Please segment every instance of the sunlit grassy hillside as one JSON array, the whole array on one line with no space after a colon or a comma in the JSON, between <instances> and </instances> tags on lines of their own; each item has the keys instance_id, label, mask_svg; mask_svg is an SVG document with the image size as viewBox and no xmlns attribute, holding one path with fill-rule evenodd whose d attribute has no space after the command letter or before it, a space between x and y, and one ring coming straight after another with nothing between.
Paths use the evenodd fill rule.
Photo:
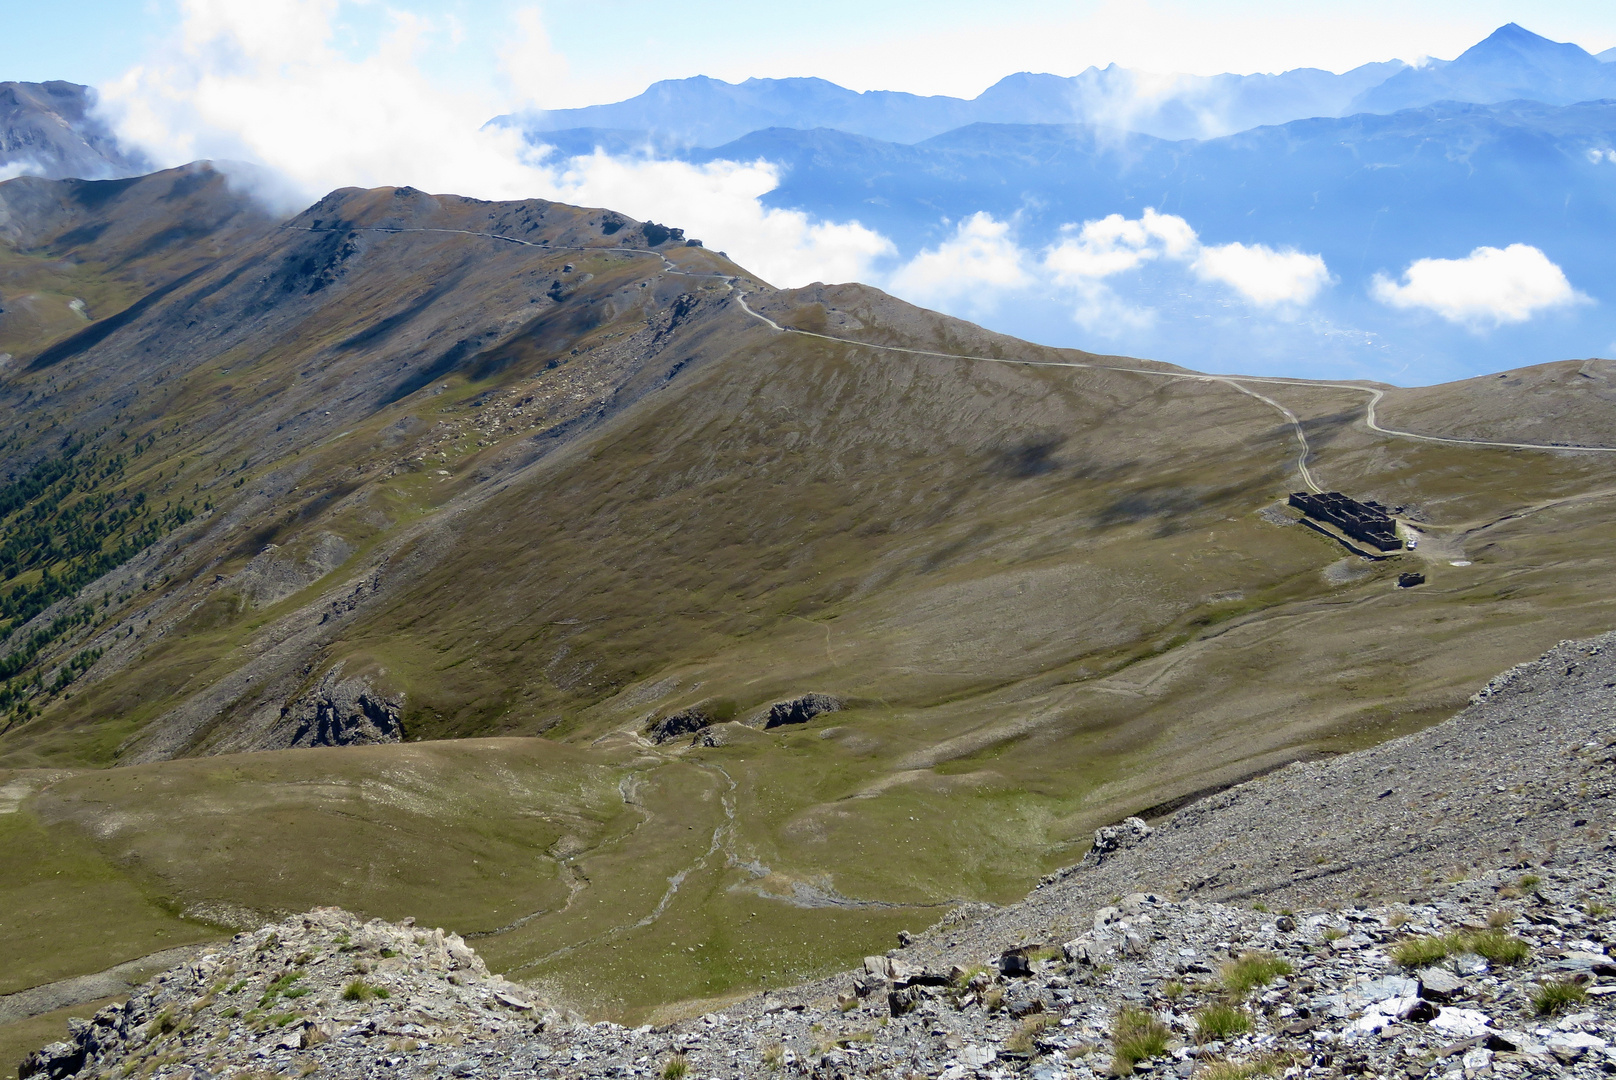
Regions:
<instances>
[{"instance_id":1,"label":"sunlit grassy hillside","mask_svg":"<svg viewBox=\"0 0 1616 1080\"><path fill-rule=\"evenodd\" d=\"M120 188L0 186L17 227L0 253L1 438L12 480L0 545L20 571L0 587L0 615L11 614L0 784L7 904L0 906L0 947L19 957L0 992L90 970L320 903L473 933L494 965L599 1015L636 1017L841 965L969 900L1006 901L1083 852L1094 827L1298 758L1362 745L1445 717L1496 670L1612 622L1611 455L1444 444L1381 434L1364 425L1365 391L1346 386L1196 380L1159 364L1038 348L907 306L859 285L777 292L706 249L680 246L616 214L540 203L492 204L394 189L337 192L287 224L256 217L203 170L148 177ZM1379 422L1437 435L1591 443L1609 439L1609 364L1576 361L1497 381L1386 394ZM1321 484L1394 506L1425 537L1418 552L1372 564L1278 509L1299 486L1296 415ZM397 708L403 743L294 749L298 716L332 708L338 684ZM692 707L721 719L705 746L645 739L648 723ZM847 705L799 726L762 727L770 704L815 691ZM50 571L56 594L31 617L19 605ZM87 323L55 310L94 293ZM1429 575L1418 589L1394 584L1412 566ZM9 297L40 297L25 320Z\"/></svg>"}]
</instances>

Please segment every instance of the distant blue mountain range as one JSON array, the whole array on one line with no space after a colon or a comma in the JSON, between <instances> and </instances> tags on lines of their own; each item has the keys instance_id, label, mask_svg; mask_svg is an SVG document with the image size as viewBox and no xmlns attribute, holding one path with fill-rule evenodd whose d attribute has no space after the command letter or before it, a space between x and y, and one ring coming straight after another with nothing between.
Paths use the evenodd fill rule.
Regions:
<instances>
[{"instance_id":1,"label":"distant blue mountain range","mask_svg":"<svg viewBox=\"0 0 1616 1080\"><path fill-rule=\"evenodd\" d=\"M659 147L714 147L767 127L827 128L891 142L914 143L969 124L1094 124L1172 139L1205 138L1298 119L1366 112L1391 112L1447 100L1484 104L1520 99L1562 104L1616 96L1616 78L1616 48L1596 57L1575 45L1556 43L1509 23L1452 61L1434 61L1416 69L1398 60L1367 64L1341 74L1306 67L1276 74L1156 77L1117 66L1090 68L1073 78L1023 72L1006 77L973 99L879 91L855 92L817 78L751 79L737 85L705 77L658 82L638 96L618 103L497 117L493 124L518 127L533 141L576 147L586 128L620 144Z\"/></svg>"},{"instance_id":2,"label":"distant blue mountain range","mask_svg":"<svg viewBox=\"0 0 1616 1080\"><path fill-rule=\"evenodd\" d=\"M1523 101L1483 106L1448 102L1395 113L1301 120L1204 141L1166 141L1138 134L1120 138L1093 126L973 124L909 146L824 130L767 129L715 149L685 152L690 161L765 159L783 166L781 185L764 197L766 205L809 210L827 220L860 220L909 251L939 241L965 216L983 210L1001 220L1015 219L1024 238L1045 241L1062 225L1117 213L1136 218L1145 207L1185 217L1208 242L1262 243L1320 252L1339 274L1389 268L1422 256L1464 254L1476 245L1524 242L1540 246L1567 269L1589 276L1608 273L1616 219L1616 99L1558 107Z\"/></svg>"},{"instance_id":3,"label":"distant blue mountain range","mask_svg":"<svg viewBox=\"0 0 1616 1080\"><path fill-rule=\"evenodd\" d=\"M498 119L560 154L656 154L695 162L768 160L782 177L764 203L827 221L857 221L894 241L896 265L947 242L970 215L988 213L1031 258L1070 234L1073 226L1115 214L1134 221L1148 209L1182 217L1206 245L1258 245L1322 256L1332 282L1306 310L1277 317L1247 310L1158 262L1118 287L1160 317L1116 326L1103 336L1070 320L1070 299L1036 291L979 309L956 301L953 312L1041 341L1133 352L1198 367L1362 375L1417 382L1572 355L1616 352L1616 118L1616 48L1597 56L1508 24L1453 60L1413 67L1394 61L1336 74L1309 69L1266 75L1178 79L1169 93L1141 96L1142 77L1114 65L1069 78L1023 74L1004 79L974 100L850 91L816 79L666 82L620 104ZM1375 295L1377 273L1393 281L1418 259L1461 259L1478 247L1534 246L1569 279L1578 299L1518 325L1460 325L1422 310L1395 310Z\"/></svg>"}]
</instances>

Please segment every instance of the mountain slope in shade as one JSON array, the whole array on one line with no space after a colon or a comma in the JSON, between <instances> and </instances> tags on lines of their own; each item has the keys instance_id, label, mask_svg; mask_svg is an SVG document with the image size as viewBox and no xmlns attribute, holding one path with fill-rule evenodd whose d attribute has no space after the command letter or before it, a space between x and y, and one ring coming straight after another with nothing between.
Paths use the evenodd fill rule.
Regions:
<instances>
[{"instance_id":1,"label":"mountain slope in shade","mask_svg":"<svg viewBox=\"0 0 1616 1080\"><path fill-rule=\"evenodd\" d=\"M143 157L120 146L113 132L93 112L95 93L90 87L61 81L41 83L0 82L0 177L25 173L52 178L74 177L100 179L128 176L147 171L151 166Z\"/></svg>"},{"instance_id":2,"label":"mountain slope in shade","mask_svg":"<svg viewBox=\"0 0 1616 1080\"><path fill-rule=\"evenodd\" d=\"M1510 22L1450 62L1402 71L1363 93L1352 103L1355 110L1384 113L1447 100L1485 104L1521 99L1559 105L1616 97L1616 70L1575 44L1553 42Z\"/></svg>"}]
</instances>

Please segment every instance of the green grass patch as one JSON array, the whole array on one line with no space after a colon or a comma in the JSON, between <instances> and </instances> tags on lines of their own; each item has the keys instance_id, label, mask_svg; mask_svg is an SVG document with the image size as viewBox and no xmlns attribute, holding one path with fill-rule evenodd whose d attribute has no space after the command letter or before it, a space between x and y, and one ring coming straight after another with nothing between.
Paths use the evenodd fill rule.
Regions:
<instances>
[{"instance_id":1,"label":"green grass patch","mask_svg":"<svg viewBox=\"0 0 1616 1080\"><path fill-rule=\"evenodd\" d=\"M1476 932L1454 932L1442 935L1424 935L1399 942L1391 949L1390 956L1400 966L1411 969L1428 966L1467 952L1481 956L1493 964L1518 965L1524 963L1530 955L1530 944L1497 928Z\"/></svg>"},{"instance_id":2,"label":"green grass patch","mask_svg":"<svg viewBox=\"0 0 1616 1080\"><path fill-rule=\"evenodd\" d=\"M1133 1007L1126 1007L1118 1012L1112 1024L1113 1070L1118 1076L1132 1073L1136 1064L1160 1056L1166 1052L1170 1038L1170 1029L1150 1011Z\"/></svg>"},{"instance_id":3,"label":"green grass patch","mask_svg":"<svg viewBox=\"0 0 1616 1080\"><path fill-rule=\"evenodd\" d=\"M267 1008L278 998L284 996L291 996L288 992L293 988L294 984L303 978L305 972L299 971L291 971L282 974L270 982L258 1002L258 1009Z\"/></svg>"},{"instance_id":4,"label":"green grass patch","mask_svg":"<svg viewBox=\"0 0 1616 1080\"><path fill-rule=\"evenodd\" d=\"M1483 932L1467 935L1463 939L1466 950L1475 953L1493 963L1517 966L1526 962L1530 955L1530 945L1524 940L1497 929L1490 929Z\"/></svg>"},{"instance_id":5,"label":"green grass patch","mask_svg":"<svg viewBox=\"0 0 1616 1080\"><path fill-rule=\"evenodd\" d=\"M1581 984L1568 980L1562 980L1540 984L1533 990L1531 998L1534 1010L1538 1016L1549 1016L1568 1011L1587 1002L1587 992Z\"/></svg>"},{"instance_id":6,"label":"green grass patch","mask_svg":"<svg viewBox=\"0 0 1616 1080\"><path fill-rule=\"evenodd\" d=\"M101 853L89 839L68 822L44 826L27 807L0 817L0 926L0 993L9 993L51 981L97 971L174 946L219 938L219 929L179 918L172 902ZM29 774L0 772L0 783L21 781Z\"/></svg>"},{"instance_id":7,"label":"green grass patch","mask_svg":"<svg viewBox=\"0 0 1616 1080\"><path fill-rule=\"evenodd\" d=\"M1242 997L1280 977L1290 975L1294 969L1288 961L1270 953L1259 951L1249 951L1220 967L1220 983L1228 992Z\"/></svg>"},{"instance_id":8,"label":"green grass patch","mask_svg":"<svg viewBox=\"0 0 1616 1080\"><path fill-rule=\"evenodd\" d=\"M342 1000L357 1002L366 1002L376 999L385 999L390 997L390 992L387 988L367 982L361 978L354 978L345 985L342 994Z\"/></svg>"},{"instance_id":9,"label":"green grass patch","mask_svg":"<svg viewBox=\"0 0 1616 1080\"><path fill-rule=\"evenodd\" d=\"M1463 948L1458 935L1423 935L1398 942L1390 951L1391 958L1400 966L1411 969L1429 966L1444 960Z\"/></svg>"},{"instance_id":10,"label":"green grass patch","mask_svg":"<svg viewBox=\"0 0 1616 1080\"><path fill-rule=\"evenodd\" d=\"M1196 1039L1200 1042L1224 1041L1233 1036L1247 1034L1252 1028L1251 1016L1245 1009L1224 1003L1211 1003L1196 1011L1194 1019Z\"/></svg>"}]
</instances>

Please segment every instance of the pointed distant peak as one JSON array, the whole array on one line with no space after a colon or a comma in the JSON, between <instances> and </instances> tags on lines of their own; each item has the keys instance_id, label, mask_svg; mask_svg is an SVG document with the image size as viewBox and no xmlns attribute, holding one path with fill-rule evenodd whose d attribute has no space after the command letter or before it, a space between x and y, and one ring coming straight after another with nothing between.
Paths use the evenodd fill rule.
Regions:
<instances>
[{"instance_id":1,"label":"pointed distant peak","mask_svg":"<svg viewBox=\"0 0 1616 1080\"><path fill-rule=\"evenodd\" d=\"M1574 44L1557 42L1528 30L1512 21L1500 27L1486 38L1466 51L1462 56L1476 56L1508 52L1518 54L1574 52L1585 53L1580 47Z\"/></svg>"}]
</instances>

